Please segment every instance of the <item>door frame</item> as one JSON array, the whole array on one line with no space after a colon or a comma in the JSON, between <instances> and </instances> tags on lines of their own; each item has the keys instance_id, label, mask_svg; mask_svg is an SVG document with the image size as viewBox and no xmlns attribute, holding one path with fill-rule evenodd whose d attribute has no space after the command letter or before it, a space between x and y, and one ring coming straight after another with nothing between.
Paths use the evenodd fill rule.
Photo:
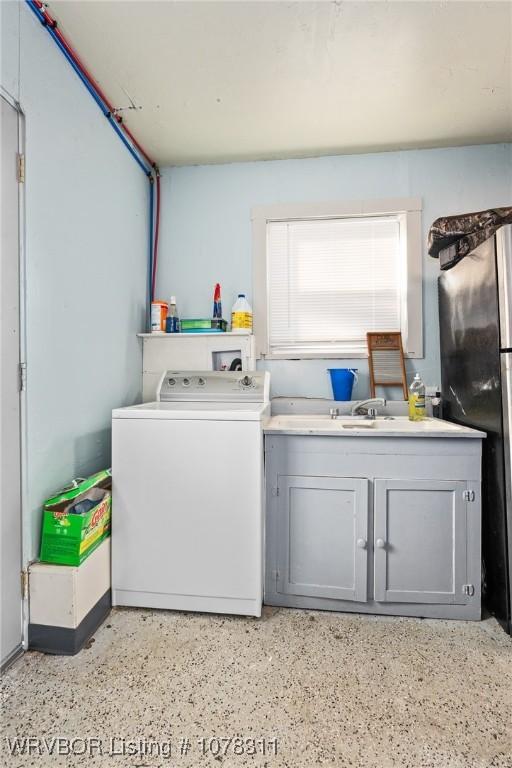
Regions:
<instances>
[{"instance_id":1,"label":"door frame","mask_svg":"<svg viewBox=\"0 0 512 768\"><path fill-rule=\"evenodd\" d=\"M28 508L27 499L27 413L26 380L27 352L26 323L26 295L27 279L26 256L26 217L25 180L18 182L18 259L19 281L19 359L20 365L24 365L23 381L20 390L20 471L21 475L20 494L21 527L20 578L23 578L22 603L22 627L21 650L28 650L28 631L29 615L28 592L28 567L30 560L31 522L27 512ZM4 87L0 85L0 97L16 110L18 117L18 154L25 156L26 137L25 124L25 113L20 104ZM7 666L17 657L16 653L7 663Z\"/></svg>"}]
</instances>

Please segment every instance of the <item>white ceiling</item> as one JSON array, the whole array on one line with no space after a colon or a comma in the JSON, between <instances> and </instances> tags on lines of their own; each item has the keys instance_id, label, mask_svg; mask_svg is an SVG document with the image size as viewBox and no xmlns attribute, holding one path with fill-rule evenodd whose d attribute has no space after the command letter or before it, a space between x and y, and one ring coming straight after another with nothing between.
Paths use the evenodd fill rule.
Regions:
<instances>
[{"instance_id":1,"label":"white ceiling","mask_svg":"<svg viewBox=\"0 0 512 768\"><path fill-rule=\"evenodd\" d=\"M309 156L418 147L446 146L512 140L512 77L511 68L512 2L197 2L190 0L181 2L60 0L49 7L116 106L125 107L132 101L138 108L123 112L132 129L161 165L221 162L236 160Z\"/></svg>"}]
</instances>

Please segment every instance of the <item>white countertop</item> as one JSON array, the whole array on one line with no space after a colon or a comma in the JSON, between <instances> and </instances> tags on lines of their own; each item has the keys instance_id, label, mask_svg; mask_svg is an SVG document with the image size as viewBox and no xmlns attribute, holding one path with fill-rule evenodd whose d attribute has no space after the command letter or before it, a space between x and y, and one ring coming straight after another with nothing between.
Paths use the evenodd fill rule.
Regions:
<instances>
[{"instance_id":1,"label":"white countertop","mask_svg":"<svg viewBox=\"0 0 512 768\"><path fill-rule=\"evenodd\" d=\"M486 434L478 430L462 426L443 420L431 418L427 418L421 421L411 421L407 416L377 417L374 421L363 417L352 417L344 414L336 419L331 419L329 415L311 414L287 414L273 416L265 424L264 431L269 434L318 435L348 437L407 437L464 438L484 438Z\"/></svg>"}]
</instances>

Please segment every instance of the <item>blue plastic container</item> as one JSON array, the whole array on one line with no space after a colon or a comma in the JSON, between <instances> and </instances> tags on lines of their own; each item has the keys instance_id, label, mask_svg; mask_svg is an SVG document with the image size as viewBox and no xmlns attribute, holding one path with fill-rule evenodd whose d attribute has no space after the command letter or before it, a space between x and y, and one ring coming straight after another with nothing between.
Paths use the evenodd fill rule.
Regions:
<instances>
[{"instance_id":1,"label":"blue plastic container","mask_svg":"<svg viewBox=\"0 0 512 768\"><path fill-rule=\"evenodd\" d=\"M338 368L328 369L330 375L334 398L334 400L341 401L350 401L352 396L352 391L354 383L357 381L357 369Z\"/></svg>"}]
</instances>

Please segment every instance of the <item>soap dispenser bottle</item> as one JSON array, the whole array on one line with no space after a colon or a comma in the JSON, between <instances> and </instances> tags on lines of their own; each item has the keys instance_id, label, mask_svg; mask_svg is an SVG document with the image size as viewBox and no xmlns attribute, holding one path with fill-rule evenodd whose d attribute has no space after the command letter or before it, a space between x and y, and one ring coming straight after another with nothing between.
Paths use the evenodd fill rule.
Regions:
<instances>
[{"instance_id":1,"label":"soap dispenser bottle","mask_svg":"<svg viewBox=\"0 0 512 768\"><path fill-rule=\"evenodd\" d=\"M425 386L421 378L419 373L416 373L409 389L409 395L408 399L409 409L409 419L412 421L419 421L425 419Z\"/></svg>"}]
</instances>

